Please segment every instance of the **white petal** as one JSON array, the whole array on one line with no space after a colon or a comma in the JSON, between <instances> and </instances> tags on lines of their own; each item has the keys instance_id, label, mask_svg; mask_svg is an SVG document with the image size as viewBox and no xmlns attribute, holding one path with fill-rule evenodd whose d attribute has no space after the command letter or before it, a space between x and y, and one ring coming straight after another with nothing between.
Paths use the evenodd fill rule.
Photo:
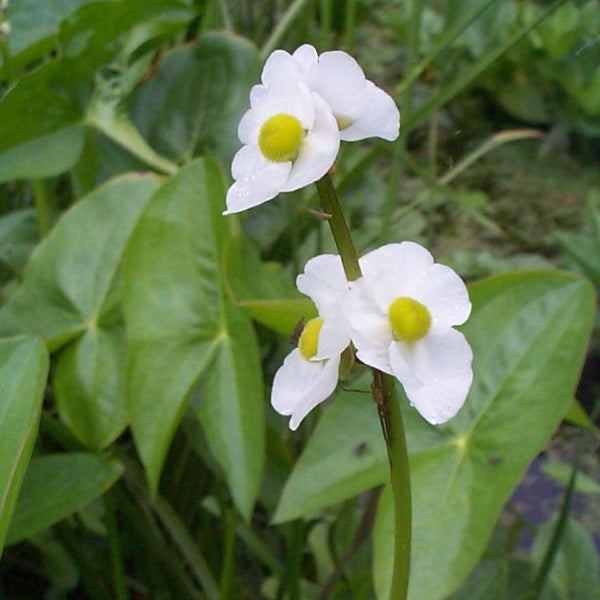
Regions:
<instances>
[{"instance_id":1,"label":"white petal","mask_svg":"<svg viewBox=\"0 0 600 600\"><path fill-rule=\"evenodd\" d=\"M318 180L331 168L338 152L340 140L336 121L326 103L314 93L313 96L315 111L315 118L312 128L308 133L304 140L297 158L293 163L289 178L282 191L292 191L298 189Z\"/></svg>"},{"instance_id":2,"label":"white petal","mask_svg":"<svg viewBox=\"0 0 600 600\"><path fill-rule=\"evenodd\" d=\"M433 263L433 258L429 251L419 244L408 241L400 243L394 243L385 245L366 254L359 261L363 274L376 276L381 271L388 271L392 270L401 274L403 278L410 280L414 279L416 275L423 271L428 269Z\"/></svg>"},{"instance_id":3,"label":"white petal","mask_svg":"<svg viewBox=\"0 0 600 600\"><path fill-rule=\"evenodd\" d=\"M333 51L321 54L317 63L310 69L308 82L311 88L324 98L331 108L338 120L348 120L352 121L362 114L367 104L367 88L366 79L362 70L354 58L342 51Z\"/></svg>"},{"instance_id":4,"label":"white petal","mask_svg":"<svg viewBox=\"0 0 600 600\"><path fill-rule=\"evenodd\" d=\"M388 349L382 348L384 349L358 350L356 354L357 358L362 362L367 365L394 376L394 373L390 364Z\"/></svg>"},{"instance_id":5,"label":"white petal","mask_svg":"<svg viewBox=\"0 0 600 600\"><path fill-rule=\"evenodd\" d=\"M317 362L306 361L300 354L298 349L294 349L286 358L274 378L271 397L271 402L274 409L282 415L291 415L290 429L295 430L303 419L312 409L331 395L337 385L340 356L336 356L327 361Z\"/></svg>"},{"instance_id":6,"label":"white petal","mask_svg":"<svg viewBox=\"0 0 600 600\"><path fill-rule=\"evenodd\" d=\"M447 327L464 323L470 315L471 305L465 283L451 268L440 264L434 264L429 269L426 276L419 284L418 291L414 297L425 305L432 314L433 321L436 326Z\"/></svg>"},{"instance_id":7,"label":"white petal","mask_svg":"<svg viewBox=\"0 0 600 600\"><path fill-rule=\"evenodd\" d=\"M415 386L409 382L403 383L407 395L410 401L426 420L433 424L441 424L455 416L464 403L472 382L472 350L463 334L453 329L440 332L434 332L418 343L421 347L415 356L408 356L408 363L416 361L411 367L416 367L416 375L423 385Z\"/></svg>"},{"instance_id":8,"label":"white petal","mask_svg":"<svg viewBox=\"0 0 600 600\"><path fill-rule=\"evenodd\" d=\"M410 347L405 343L393 341L389 347L389 360L393 373L406 388L417 389L423 386L424 382L419 378L416 372L406 359L410 356Z\"/></svg>"},{"instance_id":9,"label":"white petal","mask_svg":"<svg viewBox=\"0 0 600 600\"><path fill-rule=\"evenodd\" d=\"M344 314L338 306L332 306L329 310L319 314L323 319L323 324L319 333L317 354L311 360L321 360L334 357L341 354L350 343L350 331L349 324Z\"/></svg>"},{"instance_id":10,"label":"white petal","mask_svg":"<svg viewBox=\"0 0 600 600\"><path fill-rule=\"evenodd\" d=\"M400 118L400 113L394 101L386 92L374 85L371 81L367 81L367 103L362 113L346 128L340 131L341 139L345 141L354 141L372 137L379 137L391 141L395 140L399 136Z\"/></svg>"},{"instance_id":11,"label":"white petal","mask_svg":"<svg viewBox=\"0 0 600 600\"><path fill-rule=\"evenodd\" d=\"M291 162L275 163L264 159L257 147L250 145L245 145L237 152L232 163L232 175L236 180L227 192L226 200L227 210L223 212L224 215L239 212L260 204L276 196L287 179L291 168Z\"/></svg>"},{"instance_id":12,"label":"white petal","mask_svg":"<svg viewBox=\"0 0 600 600\"><path fill-rule=\"evenodd\" d=\"M274 50L267 59L263 68L261 79L264 85L271 87L294 82L301 75L297 64L290 54L283 50Z\"/></svg>"},{"instance_id":13,"label":"white petal","mask_svg":"<svg viewBox=\"0 0 600 600\"><path fill-rule=\"evenodd\" d=\"M350 324L352 339L357 349L362 350L376 349L386 352L393 339L389 321L386 314L381 311L371 295L368 284L363 277L354 283L344 303L344 309Z\"/></svg>"},{"instance_id":14,"label":"white petal","mask_svg":"<svg viewBox=\"0 0 600 600\"><path fill-rule=\"evenodd\" d=\"M256 142L258 135L258 127L259 125L256 121L256 112L251 109L249 109L242 117L239 123L237 132L240 140L244 145L251 141Z\"/></svg>"},{"instance_id":15,"label":"white petal","mask_svg":"<svg viewBox=\"0 0 600 600\"><path fill-rule=\"evenodd\" d=\"M414 273L411 278L406 278L404 272L395 271L391 269L387 271L380 271L376 276L368 275L364 275L365 284L369 287L370 293L380 310L387 316L389 307L394 300L399 297L408 297L418 299L416 293L419 289L420 284L425 278L426 272L423 271Z\"/></svg>"},{"instance_id":16,"label":"white petal","mask_svg":"<svg viewBox=\"0 0 600 600\"><path fill-rule=\"evenodd\" d=\"M348 284L346 280L340 255L326 254L317 256L309 260L305 265L304 272L297 277L296 284L300 292L310 297L317 307L320 314L330 306L340 301L348 291Z\"/></svg>"},{"instance_id":17,"label":"white petal","mask_svg":"<svg viewBox=\"0 0 600 600\"><path fill-rule=\"evenodd\" d=\"M259 129L266 120L277 114L289 114L299 119L304 130L309 130L314 126L315 114L315 109L313 95L307 85L301 79L299 75L293 78L286 78L267 88L265 93L260 97L260 101L255 103L252 109L255 115L254 117Z\"/></svg>"},{"instance_id":18,"label":"white petal","mask_svg":"<svg viewBox=\"0 0 600 600\"><path fill-rule=\"evenodd\" d=\"M316 49L312 46L308 44L304 44L297 49L292 55L298 64L300 69L304 76L307 76L312 66L316 64L318 60L318 55Z\"/></svg>"}]
</instances>

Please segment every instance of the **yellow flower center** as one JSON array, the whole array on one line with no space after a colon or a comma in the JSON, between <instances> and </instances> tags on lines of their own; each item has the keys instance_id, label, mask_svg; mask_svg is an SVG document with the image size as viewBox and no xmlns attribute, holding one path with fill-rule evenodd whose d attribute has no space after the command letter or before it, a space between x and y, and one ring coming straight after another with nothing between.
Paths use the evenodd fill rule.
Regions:
<instances>
[{"instance_id":1,"label":"yellow flower center","mask_svg":"<svg viewBox=\"0 0 600 600\"><path fill-rule=\"evenodd\" d=\"M266 120L261 127L258 138L258 145L263 155L269 160L276 162L294 161L297 156L304 136L304 131L300 122L296 117L286 113L282 113L273 116Z\"/></svg>"},{"instance_id":2,"label":"yellow flower center","mask_svg":"<svg viewBox=\"0 0 600 600\"><path fill-rule=\"evenodd\" d=\"M429 310L421 303L409 297L399 297L392 302L388 309L388 316L395 341L413 342L423 338L428 332L430 328L432 320Z\"/></svg>"},{"instance_id":3,"label":"yellow flower center","mask_svg":"<svg viewBox=\"0 0 600 600\"><path fill-rule=\"evenodd\" d=\"M298 346L300 353L305 360L310 360L317 354L318 346L318 337L323 324L323 319L318 317L310 320L305 326L299 339Z\"/></svg>"}]
</instances>

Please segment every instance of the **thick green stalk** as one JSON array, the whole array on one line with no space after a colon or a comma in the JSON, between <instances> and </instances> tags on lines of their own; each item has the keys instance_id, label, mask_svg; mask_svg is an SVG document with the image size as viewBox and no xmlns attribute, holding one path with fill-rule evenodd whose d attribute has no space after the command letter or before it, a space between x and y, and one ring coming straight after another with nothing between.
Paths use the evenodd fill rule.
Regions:
<instances>
[{"instance_id":1,"label":"thick green stalk","mask_svg":"<svg viewBox=\"0 0 600 600\"><path fill-rule=\"evenodd\" d=\"M362 275L358 261L358 256L351 237L350 232L339 203L333 182L330 175L326 174L323 178L316 182L323 210L330 216L328 220L336 245L340 254L346 276L349 281L356 280Z\"/></svg>"},{"instance_id":2,"label":"thick green stalk","mask_svg":"<svg viewBox=\"0 0 600 600\"><path fill-rule=\"evenodd\" d=\"M377 408L387 448L390 467L390 475L394 500L395 520L394 569L390 597L396 600L404 600L407 596L410 566L411 536L411 495L408 456L404 428L393 378L373 368L373 395ZM342 261L346 276L349 281L356 280L362 275L356 250L352 241L349 229L340 206L331 177L327 173L317 184L323 210L330 215L329 224Z\"/></svg>"},{"instance_id":3,"label":"thick green stalk","mask_svg":"<svg viewBox=\"0 0 600 600\"><path fill-rule=\"evenodd\" d=\"M391 481L394 500L395 520L395 537L393 579L390 598L404 600L407 596L409 579L412 525L412 516L410 476L405 433L393 377L374 369L373 394L377 407L386 443L390 467Z\"/></svg>"}]
</instances>

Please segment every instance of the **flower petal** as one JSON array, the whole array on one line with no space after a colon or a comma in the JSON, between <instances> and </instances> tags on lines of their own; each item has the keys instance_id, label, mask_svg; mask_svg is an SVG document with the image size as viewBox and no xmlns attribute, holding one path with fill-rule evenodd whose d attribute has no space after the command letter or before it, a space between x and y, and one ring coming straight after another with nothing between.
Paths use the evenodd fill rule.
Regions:
<instances>
[{"instance_id":1,"label":"flower petal","mask_svg":"<svg viewBox=\"0 0 600 600\"><path fill-rule=\"evenodd\" d=\"M291 168L291 162L277 163L266 160L261 154L257 147L252 145L245 145L237 152L232 163L232 175L236 180L227 192L226 200L227 210L223 212L224 215L239 212L260 204L276 196L287 179Z\"/></svg>"},{"instance_id":2,"label":"flower petal","mask_svg":"<svg viewBox=\"0 0 600 600\"><path fill-rule=\"evenodd\" d=\"M389 359L393 375L402 383L405 388L417 389L423 386L424 382L419 378L413 368L407 361L408 356L410 356L410 347L404 343L395 341L390 344L389 351Z\"/></svg>"},{"instance_id":3,"label":"flower petal","mask_svg":"<svg viewBox=\"0 0 600 600\"><path fill-rule=\"evenodd\" d=\"M353 121L362 114L367 104L367 85L364 73L354 58L342 51L323 52L319 57L317 62L309 71L308 83L312 89L325 99L331 108L338 121Z\"/></svg>"},{"instance_id":4,"label":"flower petal","mask_svg":"<svg viewBox=\"0 0 600 600\"><path fill-rule=\"evenodd\" d=\"M411 280L418 274L423 271L428 269L434 262L433 258L429 251L419 244L408 241L398 243L387 244L368 253L358 260L359 261L363 274L377 276L378 272L394 271L400 274L404 279Z\"/></svg>"},{"instance_id":5,"label":"flower petal","mask_svg":"<svg viewBox=\"0 0 600 600\"><path fill-rule=\"evenodd\" d=\"M345 276L341 259L339 255L325 254L311 258L306 264L304 270L296 279L296 285L300 292L312 298L320 314L332 305L341 301L349 289Z\"/></svg>"},{"instance_id":6,"label":"flower petal","mask_svg":"<svg viewBox=\"0 0 600 600\"><path fill-rule=\"evenodd\" d=\"M388 349L385 349L368 349L358 350L356 354L357 358L363 363L369 366L394 376L394 372L390 364Z\"/></svg>"},{"instance_id":7,"label":"flower petal","mask_svg":"<svg viewBox=\"0 0 600 600\"><path fill-rule=\"evenodd\" d=\"M449 327L462 324L469 318L471 306L466 285L456 272L449 267L439 264L434 264L428 269L427 276L420 282L418 292L414 297L425 305L431 313L435 325L443 327Z\"/></svg>"},{"instance_id":8,"label":"flower petal","mask_svg":"<svg viewBox=\"0 0 600 600\"><path fill-rule=\"evenodd\" d=\"M292 55L305 77L307 77L312 66L317 64L318 60L318 55L316 49L312 46L308 44L304 44L298 48Z\"/></svg>"},{"instance_id":9,"label":"flower petal","mask_svg":"<svg viewBox=\"0 0 600 600\"><path fill-rule=\"evenodd\" d=\"M319 333L317 353L311 360L322 360L331 358L342 353L350 343L350 330L348 322L338 306L332 306L328 311L320 312L323 323Z\"/></svg>"},{"instance_id":10,"label":"flower petal","mask_svg":"<svg viewBox=\"0 0 600 600\"><path fill-rule=\"evenodd\" d=\"M287 182L281 191L292 191L305 186L318 180L331 168L338 152L340 140L336 121L326 103L318 95L313 94L315 113L315 119L311 129L306 136L304 140L298 156L294 162Z\"/></svg>"},{"instance_id":11,"label":"flower petal","mask_svg":"<svg viewBox=\"0 0 600 600\"><path fill-rule=\"evenodd\" d=\"M347 127L340 131L341 139L345 141L354 141L372 137L379 137L391 141L395 140L399 136L400 118L400 113L393 99L384 91L367 79L367 99L366 106L361 114Z\"/></svg>"},{"instance_id":12,"label":"flower petal","mask_svg":"<svg viewBox=\"0 0 600 600\"><path fill-rule=\"evenodd\" d=\"M353 342L358 350L378 350L387 353L387 349L393 340L391 329L387 315L381 311L371 295L368 282L364 277L354 282L350 292L344 303L344 311L348 318L351 330Z\"/></svg>"},{"instance_id":13,"label":"flower petal","mask_svg":"<svg viewBox=\"0 0 600 600\"><path fill-rule=\"evenodd\" d=\"M414 369L415 374L423 385L413 385L411 381L402 382L409 400L426 420L433 424L441 424L454 417L464 403L472 382L472 350L463 334L453 329L442 331L434 331L422 341L416 344L420 348L413 355L407 354L403 355L410 367Z\"/></svg>"},{"instance_id":14,"label":"flower petal","mask_svg":"<svg viewBox=\"0 0 600 600\"><path fill-rule=\"evenodd\" d=\"M299 119L304 130L310 130L313 126L315 118L315 111L313 95L309 88L303 81L299 75L291 79L286 77L269 87L261 86L266 90L257 95L257 100L251 105L255 120L258 125L257 130L268 119L278 114L289 114Z\"/></svg>"},{"instance_id":15,"label":"flower petal","mask_svg":"<svg viewBox=\"0 0 600 600\"><path fill-rule=\"evenodd\" d=\"M300 354L299 350L295 349L288 355L275 375L271 396L271 403L274 409L279 413L287 416L291 414L290 429L295 430L304 418L312 409L331 395L337 386L340 356L334 356L330 360L318 362L306 361Z\"/></svg>"},{"instance_id":16,"label":"flower petal","mask_svg":"<svg viewBox=\"0 0 600 600\"><path fill-rule=\"evenodd\" d=\"M270 87L275 86L279 86L292 83L292 85L298 80L300 73L298 66L296 62L289 53L283 50L279 49L270 54L265 63L261 76L261 80L264 85Z\"/></svg>"},{"instance_id":17,"label":"flower petal","mask_svg":"<svg viewBox=\"0 0 600 600\"><path fill-rule=\"evenodd\" d=\"M251 141L256 142L258 135L258 124L256 121L256 112L249 108L242 117L238 125L237 134L238 132L238 137L243 144L247 144Z\"/></svg>"}]
</instances>

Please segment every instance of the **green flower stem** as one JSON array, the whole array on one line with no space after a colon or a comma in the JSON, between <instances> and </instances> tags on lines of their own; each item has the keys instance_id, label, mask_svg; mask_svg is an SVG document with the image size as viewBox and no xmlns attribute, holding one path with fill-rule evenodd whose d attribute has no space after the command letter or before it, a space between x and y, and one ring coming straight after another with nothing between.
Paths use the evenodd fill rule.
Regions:
<instances>
[{"instance_id":1,"label":"green flower stem","mask_svg":"<svg viewBox=\"0 0 600 600\"><path fill-rule=\"evenodd\" d=\"M329 215L328 221L337 247L340 254L346 276L349 281L353 281L357 279L362 275L358 261L358 256L352 240L349 229L342 212L331 176L327 174L316 183L323 210Z\"/></svg>"},{"instance_id":2,"label":"green flower stem","mask_svg":"<svg viewBox=\"0 0 600 600\"><path fill-rule=\"evenodd\" d=\"M394 378L373 368L373 383L372 390L387 447L391 481L394 500L395 522L394 567L390 598L397 600L404 600L407 596L410 565L411 537L411 498L409 464L404 428L394 382ZM342 212L331 177L328 173L317 184L323 210L330 216L328 221L337 247L340 254L347 279L352 282L362 275L356 250L352 241L349 229Z\"/></svg>"},{"instance_id":3,"label":"green flower stem","mask_svg":"<svg viewBox=\"0 0 600 600\"><path fill-rule=\"evenodd\" d=\"M392 489L394 500L395 522L395 538L393 572L393 577L390 598L401 600L407 597L410 567L412 516L410 475L406 440L399 402L396 394L394 377L374 369L373 394L377 407L386 443L390 468Z\"/></svg>"}]
</instances>

